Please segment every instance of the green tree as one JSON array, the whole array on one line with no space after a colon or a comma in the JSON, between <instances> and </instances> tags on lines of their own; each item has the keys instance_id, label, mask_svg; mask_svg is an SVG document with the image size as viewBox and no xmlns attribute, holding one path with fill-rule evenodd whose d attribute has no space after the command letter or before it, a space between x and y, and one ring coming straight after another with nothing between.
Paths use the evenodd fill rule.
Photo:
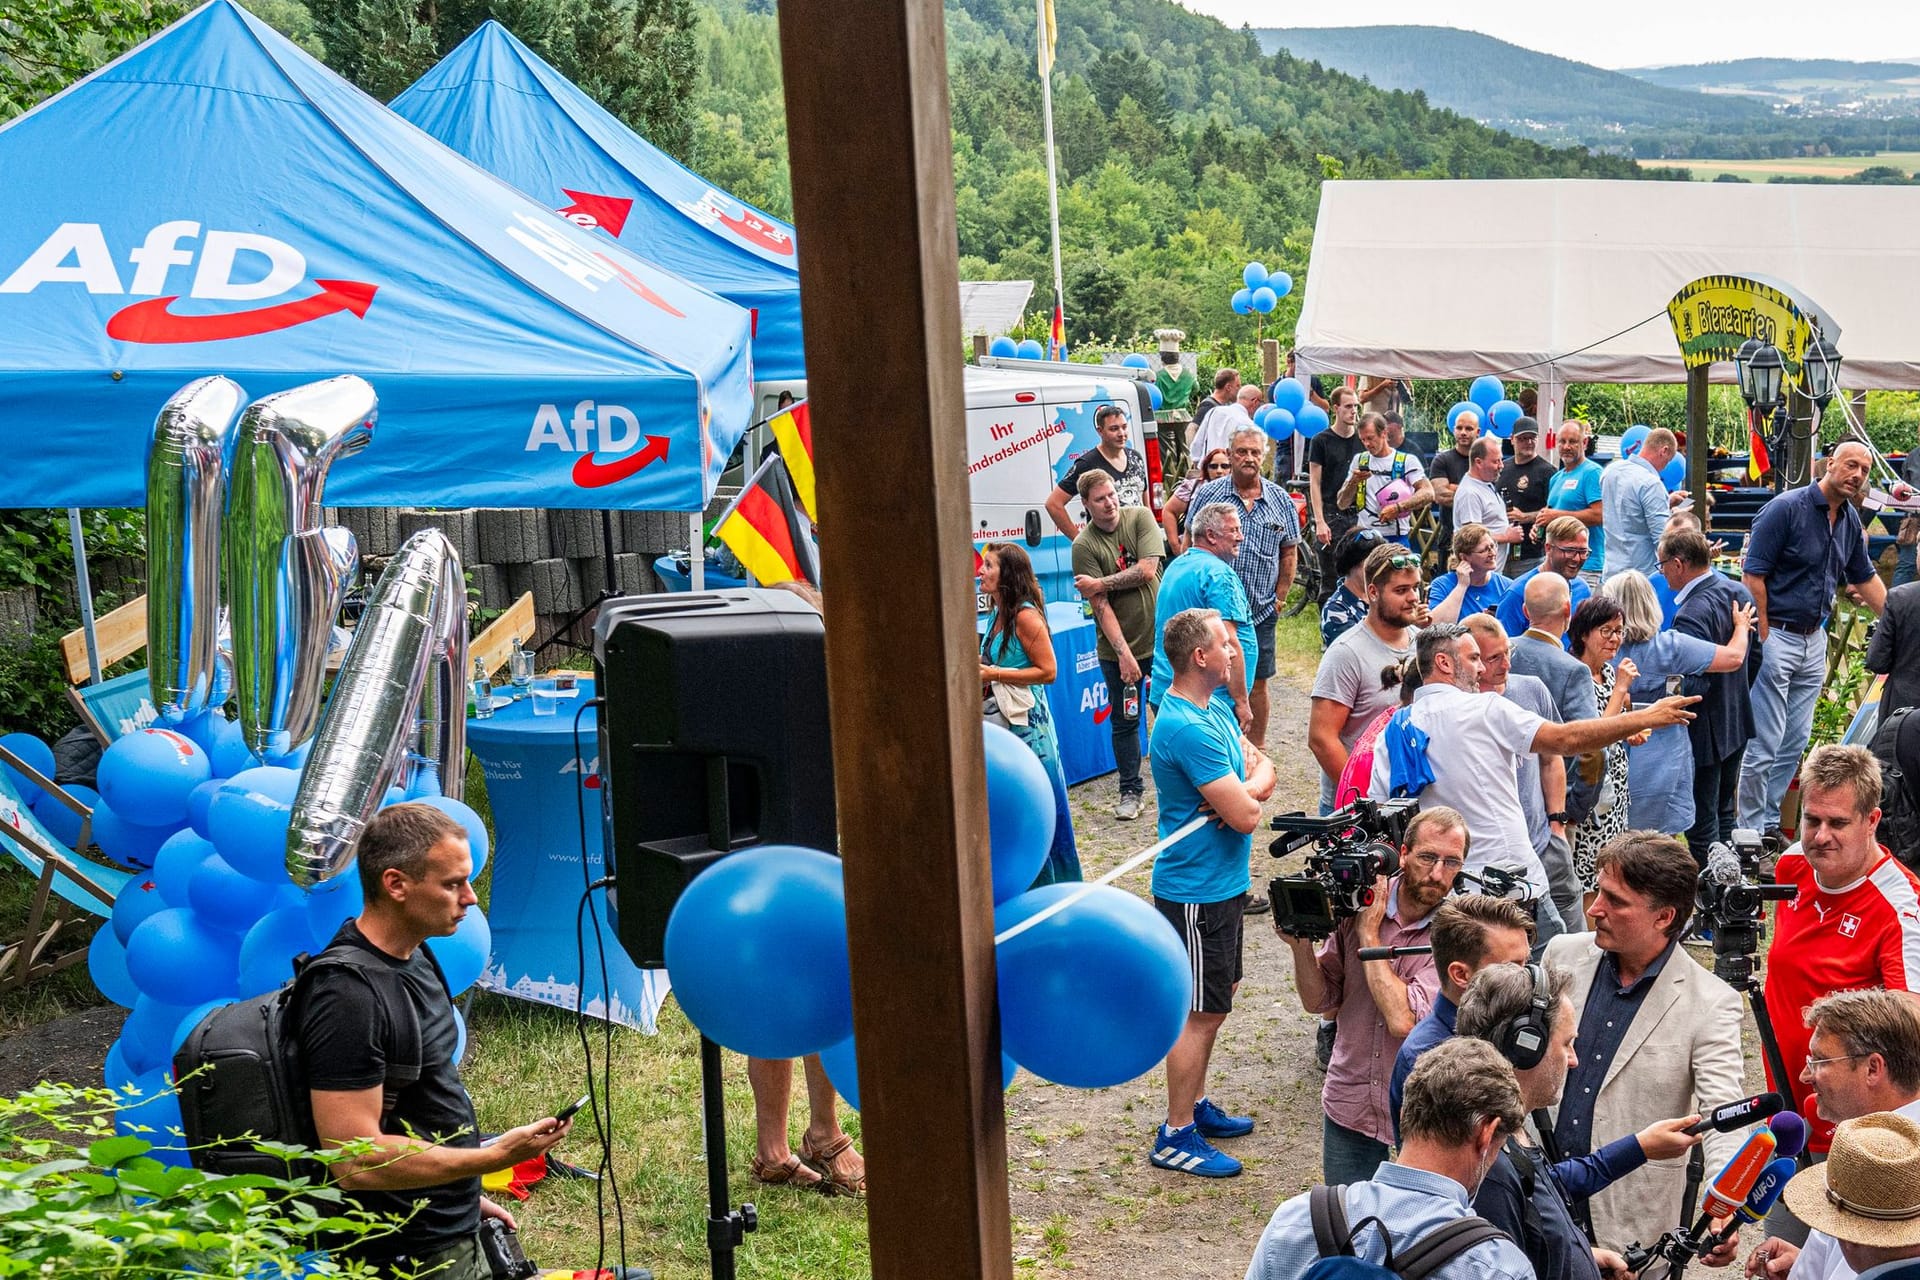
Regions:
<instances>
[{"instance_id":1,"label":"green tree","mask_svg":"<svg viewBox=\"0 0 1920 1280\"><path fill-rule=\"evenodd\" d=\"M185 12L185 5L174 0L9 0L0 14L0 121L14 117L165 27Z\"/></svg>"}]
</instances>

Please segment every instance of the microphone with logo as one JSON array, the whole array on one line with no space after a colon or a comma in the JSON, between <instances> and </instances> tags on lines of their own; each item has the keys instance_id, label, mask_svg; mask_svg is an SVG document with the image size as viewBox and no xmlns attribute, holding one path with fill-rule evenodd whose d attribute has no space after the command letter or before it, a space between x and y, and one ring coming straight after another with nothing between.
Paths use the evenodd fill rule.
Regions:
<instances>
[{"instance_id":1,"label":"microphone with logo","mask_svg":"<svg viewBox=\"0 0 1920 1280\"><path fill-rule=\"evenodd\" d=\"M1715 1107L1701 1120L1683 1130L1687 1135L1698 1135L1709 1131L1731 1132L1755 1121L1765 1120L1784 1112L1788 1103L1779 1092L1769 1091Z\"/></svg>"},{"instance_id":2,"label":"microphone with logo","mask_svg":"<svg viewBox=\"0 0 1920 1280\"><path fill-rule=\"evenodd\" d=\"M1687 1262L1704 1252L1713 1221L1739 1212L1773 1160L1779 1140L1767 1125L1756 1127L1710 1183L1701 1204L1701 1215L1691 1227L1677 1227L1661 1235L1652 1245L1634 1245L1623 1252L1628 1271L1638 1273L1657 1258L1666 1260L1670 1267L1669 1275L1677 1280Z\"/></svg>"}]
</instances>

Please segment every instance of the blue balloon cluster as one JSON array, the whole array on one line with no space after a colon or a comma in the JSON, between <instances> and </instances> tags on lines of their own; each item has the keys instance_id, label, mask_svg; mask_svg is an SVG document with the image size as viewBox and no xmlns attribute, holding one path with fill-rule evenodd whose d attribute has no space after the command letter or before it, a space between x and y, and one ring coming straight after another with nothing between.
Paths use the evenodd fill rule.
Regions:
<instances>
[{"instance_id":1,"label":"blue balloon cluster","mask_svg":"<svg viewBox=\"0 0 1920 1280\"><path fill-rule=\"evenodd\" d=\"M1242 276L1244 286L1232 293L1231 308L1238 314L1269 314L1276 309L1279 300L1291 292L1293 283L1290 275L1283 271L1270 273L1264 264L1256 261L1245 265Z\"/></svg>"},{"instance_id":2,"label":"blue balloon cluster","mask_svg":"<svg viewBox=\"0 0 1920 1280\"><path fill-rule=\"evenodd\" d=\"M1051 785L1036 756L1009 730L987 724L985 738L991 873L999 932L1056 906L1056 913L998 946L1000 1018L1007 1055L1002 1078L1010 1083L1015 1062L1049 1080L1081 1087L1106 1087L1135 1078L1163 1059L1183 1028L1191 990L1187 957L1177 935L1148 903L1114 887L1062 884L1030 890L1051 845L1054 817ZM858 1108L859 1088L853 1049L844 888L839 861L822 852L789 846L764 846L729 857L699 876L680 898L668 922L664 952L675 997L701 1034L730 1049L755 1057L786 1058L819 1052L841 1096Z\"/></svg>"},{"instance_id":3,"label":"blue balloon cluster","mask_svg":"<svg viewBox=\"0 0 1920 1280\"><path fill-rule=\"evenodd\" d=\"M295 955L318 952L362 905L358 874L351 869L307 890L291 882L285 859L288 826L301 775L297 768L263 764L247 750L237 728L216 711L174 728L152 728L122 736L103 753L98 769L99 797L92 824L95 841L107 856L146 871L128 880L89 948L88 970L101 993L130 1012L107 1059L106 1086L129 1093L115 1121L123 1133L144 1126L156 1144L155 1157L184 1165L185 1152L167 1149L166 1131L180 1125L176 1099L166 1093L172 1055L204 1016L219 1006L273 990L290 979ZM481 912L471 909L454 936L429 942L456 996L477 980L490 954L490 931ZM437 795L426 801L455 817L469 832L477 875L487 855L485 825L469 807ZM42 773L51 774L51 752L35 738L16 734L2 740ZM43 792L28 801L35 811L55 818L71 812ZM49 832L79 834L77 815L69 828L47 820Z\"/></svg>"},{"instance_id":4,"label":"blue balloon cluster","mask_svg":"<svg viewBox=\"0 0 1920 1280\"><path fill-rule=\"evenodd\" d=\"M993 337L989 345L989 354L996 358L1015 358L1018 353L1018 344L1015 339L1004 335Z\"/></svg>"}]
</instances>

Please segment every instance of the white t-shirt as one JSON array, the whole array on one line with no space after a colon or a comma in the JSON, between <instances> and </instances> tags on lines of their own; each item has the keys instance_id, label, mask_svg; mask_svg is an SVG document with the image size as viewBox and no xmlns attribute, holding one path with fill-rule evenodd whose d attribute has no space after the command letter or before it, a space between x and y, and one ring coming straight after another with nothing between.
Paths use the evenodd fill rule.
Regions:
<instances>
[{"instance_id":1,"label":"white t-shirt","mask_svg":"<svg viewBox=\"0 0 1920 1280\"><path fill-rule=\"evenodd\" d=\"M1492 485L1468 474L1457 485L1453 508L1453 528L1457 531L1469 523L1481 523L1496 537L1510 527L1505 501ZM1510 544L1499 543L1494 571L1503 572L1509 556Z\"/></svg>"},{"instance_id":2,"label":"white t-shirt","mask_svg":"<svg viewBox=\"0 0 1920 1280\"><path fill-rule=\"evenodd\" d=\"M1359 472L1364 462L1368 469L1363 501L1358 517L1357 528L1377 530L1386 535L1404 536L1410 528L1411 516L1402 516L1393 520L1383 520L1380 515L1382 504L1379 494L1396 480L1403 480L1408 488L1415 487L1427 478L1418 457L1405 451L1390 451L1386 457L1376 457L1364 451L1354 457L1349 468L1348 479Z\"/></svg>"},{"instance_id":3,"label":"white t-shirt","mask_svg":"<svg viewBox=\"0 0 1920 1280\"><path fill-rule=\"evenodd\" d=\"M1344 631L1323 654L1310 695L1314 699L1326 699L1348 707L1350 713L1339 735L1348 752L1381 710L1398 704L1399 688L1383 689L1380 675L1384 668L1405 658L1410 649L1389 647L1363 622ZM1334 798L1337 780L1322 773L1322 802L1330 806ZM1406 632L1409 647L1417 634L1417 630L1409 627Z\"/></svg>"},{"instance_id":4,"label":"white t-shirt","mask_svg":"<svg viewBox=\"0 0 1920 1280\"><path fill-rule=\"evenodd\" d=\"M1530 838L1517 780L1517 765L1546 719L1502 697L1470 694L1451 685L1428 684L1417 691L1410 709L1412 721L1429 739L1427 760L1435 779L1418 796L1422 807L1449 806L1464 815L1471 838L1467 869L1476 872L1490 865L1521 866L1536 894L1548 893L1548 881ZM1369 791L1371 797L1385 801L1392 795L1392 762L1383 737L1376 747Z\"/></svg>"},{"instance_id":5,"label":"white t-shirt","mask_svg":"<svg viewBox=\"0 0 1920 1280\"><path fill-rule=\"evenodd\" d=\"M1252 428L1254 424L1246 410L1235 400L1210 411L1195 432L1188 454L1196 468L1203 462L1207 454L1214 449L1229 449L1233 433L1243 428Z\"/></svg>"}]
</instances>

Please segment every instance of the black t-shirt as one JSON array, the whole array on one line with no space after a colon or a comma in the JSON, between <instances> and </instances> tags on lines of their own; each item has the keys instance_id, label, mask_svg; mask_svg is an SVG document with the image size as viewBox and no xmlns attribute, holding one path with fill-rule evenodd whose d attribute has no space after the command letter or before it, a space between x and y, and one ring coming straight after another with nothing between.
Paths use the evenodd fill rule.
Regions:
<instances>
[{"instance_id":1,"label":"black t-shirt","mask_svg":"<svg viewBox=\"0 0 1920 1280\"><path fill-rule=\"evenodd\" d=\"M1457 487L1469 472L1470 464L1468 457L1452 446L1437 452L1431 464L1427 468L1429 479L1444 480ZM1453 523L1451 505L1436 502L1433 507L1441 538L1436 544L1444 563L1447 559Z\"/></svg>"},{"instance_id":2,"label":"black t-shirt","mask_svg":"<svg viewBox=\"0 0 1920 1280\"><path fill-rule=\"evenodd\" d=\"M1548 484L1556 468L1543 457L1537 455L1525 464L1510 460L1505 464L1495 483L1495 487L1509 507L1525 512L1535 512L1545 508L1548 500ZM1527 539L1519 546L1537 549L1541 541L1542 525L1528 526Z\"/></svg>"},{"instance_id":3,"label":"black t-shirt","mask_svg":"<svg viewBox=\"0 0 1920 1280\"><path fill-rule=\"evenodd\" d=\"M328 947L355 946L384 961L384 971L373 974L334 965L312 975L300 1021L300 1038L310 1088L351 1092L384 1085L384 1132L412 1134L447 1146L469 1148L479 1146L476 1115L453 1060L458 1034L449 991L423 946L402 962L377 948L348 919ZM419 1256L464 1240L478 1231L480 1182L477 1176L431 1187L398 1191L352 1191L345 1193L366 1211L403 1217L420 1205L403 1230L348 1252L373 1263L403 1254ZM419 1027L420 1064L402 1063L407 1014L404 999ZM411 1083L388 1085L389 1076L402 1080L417 1075Z\"/></svg>"},{"instance_id":4,"label":"black t-shirt","mask_svg":"<svg viewBox=\"0 0 1920 1280\"><path fill-rule=\"evenodd\" d=\"M1356 517L1350 509L1342 515L1338 507L1338 494L1348 477L1352 459L1365 449L1356 432L1344 438L1328 427L1315 435L1310 442L1308 458L1310 464L1320 464L1321 470L1319 486L1323 511L1329 523L1337 528L1352 526Z\"/></svg>"},{"instance_id":5,"label":"black t-shirt","mask_svg":"<svg viewBox=\"0 0 1920 1280\"><path fill-rule=\"evenodd\" d=\"M1125 468L1117 471L1096 446L1077 456L1067 472L1058 483L1059 489L1070 495L1077 495L1079 478L1088 470L1097 469L1112 477L1119 503L1123 507L1144 506L1148 479L1143 456L1130 448L1125 449Z\"/></svg>"}]
</instances>

